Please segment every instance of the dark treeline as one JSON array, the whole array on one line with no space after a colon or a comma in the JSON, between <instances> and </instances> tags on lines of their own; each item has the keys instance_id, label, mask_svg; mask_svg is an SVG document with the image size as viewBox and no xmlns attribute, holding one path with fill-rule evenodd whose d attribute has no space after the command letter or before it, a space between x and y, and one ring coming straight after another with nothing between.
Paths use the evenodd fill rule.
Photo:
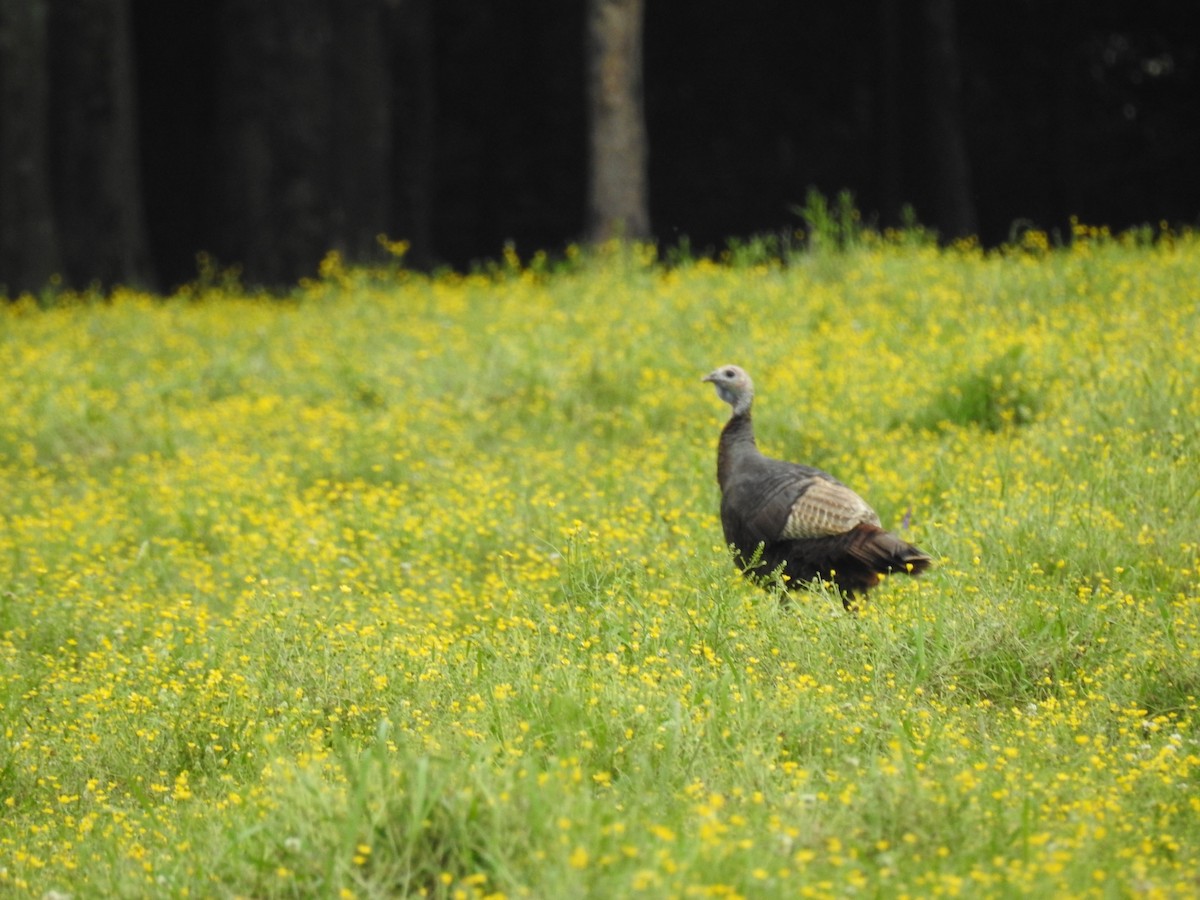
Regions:
<instances>
[{"instance_id":1,"label":"dark treeline","mask_svg":"<svg viewBox=\"0 0 1200 900\"><path fill-rule=\"evenodd\" d=\"M928 0L851 0L836 4L645 0L644 15L628 0L521 0L0 0L0 291L37 290L52 273L74 286L131 282L164 289L194 276L199 251L241 268L250 283L283 284L310 273L330 248L365 262L380 256L377 234L411 241L411 264L465 266L513 240L520 251L555 250L589 235L589 10L607 3L639 18L650 232L662 245L721 246L726 238L800 226L795 210L811 186L829 195L849 188L866 216L880 226L897 224L906 205L944 237L977 233L987 244L1005 240L1016 222L1061 229L1071 215L1116 228L1160 220L1194 225L1200 212L1200 3L1171 0L1018 0L997 4Z\"/></svg>"}]
</instances>

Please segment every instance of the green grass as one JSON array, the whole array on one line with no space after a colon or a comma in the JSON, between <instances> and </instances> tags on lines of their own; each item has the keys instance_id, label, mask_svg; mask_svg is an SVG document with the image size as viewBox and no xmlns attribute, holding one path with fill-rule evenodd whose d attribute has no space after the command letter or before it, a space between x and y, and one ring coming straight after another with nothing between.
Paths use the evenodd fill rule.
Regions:
<instances>
[{"instance_id":1,"label":"green grass","mask_svg":"<svg viewBox=\"0 0 1200 900\"><path fill-rule=\"evenodd\" d=\"M655 263L648 250L504 264L474 276L345 271L334 257L286 303L246 298L227 282L160 299L119 292L110 302L0 308L0 401L0 889L15 896L428 897L678 896L1191 896L1200 878L1197 698L1200 694L1200 360L1200 245L1192 235L1118 239L1079 226L1071 248L1051 251L1036 232L1001 253L860 235L843 251L774 256L745 247L728 262ZM756 425L764 451L823 466L864 493L885 520L938 559L925 579L890 579L856 618L821 589L782 602L739 579L721 542L713 457L725 409L699 376L724 362L742 363L757 379Z\"/></svg>"}]
</instances>

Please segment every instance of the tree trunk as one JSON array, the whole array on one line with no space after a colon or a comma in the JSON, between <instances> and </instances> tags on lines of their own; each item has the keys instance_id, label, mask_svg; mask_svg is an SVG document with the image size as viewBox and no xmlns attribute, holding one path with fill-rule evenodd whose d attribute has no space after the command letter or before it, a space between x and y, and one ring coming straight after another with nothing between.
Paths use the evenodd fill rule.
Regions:
<instances>
[{"instance_id":1,"label":"tree trunk","mask_svg":"<svg viewBox=\"0 0 1200 900\"><path fill-rule=\"evenodd\" d=\"M410 245L405 262L419 268L428 268L433 262L434 250L432 229L435 175L434 166L435 141L434 28L430 0L399 0L393 18L393 92L395 113L393 119L393 163L394 181L393 198L396 233L390 237L408 241Z\"/></svg>"},{"instance_id":2,"label":"tree trunk","mask_svg":"<svg viewBox=\"0 0 1200 900\"><path fill-rule=\"evenodd\" d=\"M38 291L62 268L51 196L48 142L49 76L47 64L47 26L48 4L45 0L0 0L0 296Z\"/></svg>"},{"instance_id":3,"label":"tree trunk","mask_svg":"<svg viewBox=\"0 0 1200 900\"><path fill-rule=\"evenodd\" d=\"M271 102L266 95L270 51L275 42L272 38L270 9L266 3L244 4L226 0L219 6L215 123L214 208L215 238L213 248L222 264L237 263L251 280L270 278L277 267L275 261L276 250L272 143L269 122Z\"/></svg>"},{"instance_id":4,"label":"tree trunk","mask_svg":"<svg viewBox=\"0 0 1200 900\"><path fill-rule=\"evenodd\" d=\"M903 118L901 111L903 69L901 51L903 44L900 0L879 0L879 58L878 146L877 167L881 217L885 225L899 225L901 217L901 210L905 199L903 195L904 148Z\"/></svg>"},{"instance_id":5,"label":"tree trunk","mask_svg":"<svg viewBox=\"0 0 1200 900\"><path fill-rule=\"evenodd\" d=\"M326 251L338 249L351 261L365 261L382 253L376 237L387 230L390 195L392 118L385 38L384 0L263 0L253 3L226 0L218 29L222 42L217 107L222 244L217 247L221 259L241 264L247 281L282 287L315 270Z\"/></svg>"},{"instance_id":6,"label":"tree trunk","mask_svg":"<svg viewBox=\"0 0 1200 900\"><path fill-rule=\"evenodd\" d=\"M363 263L380 257L383 252L377 238L387 230L391 200L392 110L383 0L346 0L331 5L332 36L330 70L335 96L331 109L330 158L331 201L329 231L335 246L354 262Z\"/></svg>"},{"instance_id":7,"label":"tree trunk","mask_svg":"<svg viewBox=\"0 0 1200 900\"><path fill-rule=\"evenodd\" d=\"M640 241L650 237L647 186L647 138L643 107L642 53L643 0L588 0L587 27L588 87L590 154L587 230L590 241L601 242L614 237Z\"/></svg>"},{"instance_id":8,"label":"tree trunk","mask_svg":"<svg viewBox=\"0 0 1200 900\"><path fill-rule=\"evenodd\" d=\"M52 105L54 201L68 276L73 282L128 283L147 285L153 280L144 215L138 145L137 118L129 0L76 0L52 5L51 30Z\"/></svg>"},{"instance_id":9,"label":"tree trunk","mask_svg":"<svg viewBox=\"0 0 1200 900\"><path fill-rule=\"evenodd\" d=\"M228 0L222 6L218 32L221 38L217 107L220 259L240 264L247 281L281 288L305 272L312 272L329 246L326 228L329 193L327 181L331 97L326 70L330 29L323 0L263 0L251 4Z\"/></svg>"},{"instance_id":10,"label":"tree trunk","mask_svg":"<svg viewBox=\"0 0 1200 900\"><path fill-rule=\"evenodd\" d=\"M933 192L935 221L942 236L953 239L977 234L978 226L972 191L969 159L962 125L961 68L959 57L954 0L922 0L923 45L925 61L930 173Z\"/></svg>"}]
</instances>

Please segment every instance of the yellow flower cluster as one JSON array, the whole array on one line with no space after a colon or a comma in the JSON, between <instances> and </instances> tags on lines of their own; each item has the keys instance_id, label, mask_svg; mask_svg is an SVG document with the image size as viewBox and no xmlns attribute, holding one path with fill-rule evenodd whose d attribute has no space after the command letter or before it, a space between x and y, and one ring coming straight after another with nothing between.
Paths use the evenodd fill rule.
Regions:
<instances>
[{"instance_id":1,"label":"yellow flower cluster","mask_svg":"<svg viewBox=\"0 0 1200 900\"><path fill-rule=\"evenodd\" d=\"M107 302L40 310L19 302L0 311L0 753L0 891L23 895L548 897L553 896L1188 896L1200 879L1200 464L1200 241L1187 234L1128 239L1077 225L1066 250L1033 233L1002 253L878 240L852 252L757 265L659 264L645 248L525 264L509 249L502 267L468 276L351 270L334 256L287 301L245 297L228 285L161 299L120 290ZM724 362L742 363L756 378L758 439L766 452L822 466L863 492L885 520L939 560L924 580L889 579L857 618L820 587L784 602L739 579L721 542L713 462L724 409L699 376Z\"/></svg>"}]
</instances>

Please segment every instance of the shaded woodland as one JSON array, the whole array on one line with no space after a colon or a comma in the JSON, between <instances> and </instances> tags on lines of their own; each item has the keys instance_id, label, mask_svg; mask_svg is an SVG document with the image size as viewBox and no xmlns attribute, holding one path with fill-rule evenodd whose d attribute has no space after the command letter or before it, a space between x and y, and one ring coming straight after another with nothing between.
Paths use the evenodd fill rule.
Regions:
<instances>
[{"instance_id":1,"label":"shaded woodland","mask_svg":"<svg viewBox=\"0 0 1200 900\"><path fill-rule=\"evenodd\" d=\"M195 277L198 252L240 269L248 283L284 285L312 272L330 248L357 262L380 257L379 234L410 241L410 264L466 267L513 242L521 254L611 234L596 204L620 204L623 233L704 250L734 237L799 227L795 209L811 186L829 195L848 188L867 219L880 226L897 225L906 206L944 238L976 233L985 243L1003 242L1020 223L1063 229L1070 216L1116 228L1149 223L1197 224L1200 208L1200 4L1170 0L1065 0L978 4L939 0L850 0L841 4L635 0L527 0L518 4L454 0L0 0L0 294L39 289L53 275L68 285L131 283L163 289ZM607 108L603 92L616 77L633 99ZM608 131L634 128L632 141L597 141L597 121ZM623 53L625 69L596 62L613 51Z\"/></svg>"}]
</instances>

